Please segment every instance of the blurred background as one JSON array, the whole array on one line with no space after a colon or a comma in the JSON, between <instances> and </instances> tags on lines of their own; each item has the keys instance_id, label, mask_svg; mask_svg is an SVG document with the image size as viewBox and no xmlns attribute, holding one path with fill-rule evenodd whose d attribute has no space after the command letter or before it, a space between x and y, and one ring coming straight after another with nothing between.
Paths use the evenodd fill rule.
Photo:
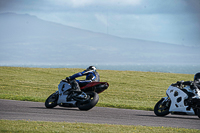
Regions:
<instances>
[{"instance_id":1,"label":"blurred background","mask_svg":"<svg viewBox=\"0 0 200 133\"><path fill-rule=\"evenodd\" d=\"M200 70L200 43L200 0L170 0L166 1L158 0L153 0L149 1L143 0L111 0L107 1L87 0L36 0L32 1L22 0L0 0L0 66L14 66L37 67L47 67L58 68L69 67L84 68L90 65L95 65L98 69L121 70L148 71L159 72L182 73L194 74Z\"/></svg>"}]
</instances>

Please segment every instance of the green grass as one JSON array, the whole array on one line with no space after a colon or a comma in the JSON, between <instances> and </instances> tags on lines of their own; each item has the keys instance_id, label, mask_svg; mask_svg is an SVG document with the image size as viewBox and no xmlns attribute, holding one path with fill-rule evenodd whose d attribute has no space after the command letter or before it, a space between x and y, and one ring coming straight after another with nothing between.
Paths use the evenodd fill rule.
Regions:
<instances>
[{"instance_id":1,"label":"green grass","mask_svg":"<svg viewBox=\"0 0 200 133\"><path fill-rule=\"evenodd\" d=\"M108 82L110 85L108 89L99 95L100 98L97 106L107 107L122 108L132 109L147 110L153 110L155 104L160 98L165 96L166 90L170 84L175 82L179 80L192 80L194 75L188 74L181 74L163 73L147 72L125 71L102 70L98 70L102 82ZM75 73L82 71L83 69L54 68L33 68L11 67L0 67L0 99L5 99L18 100L29 101L44 102L49 95L57 90L58 83L67 76L70 76ZM7 120L0 120L0 132L70 132L74 133L85 132L96 132L94 133L103 132L129 132L133 133L158 132L167 133L171 132L192 133L200 132L200 130L179 128L156 127L138 126L112 125L108 124L94 124L78 123L56 122L41 122L21 120L17 121Z\"/></svg>"},{"instance_id":2,"label":"green grass","mask_svg":"<svg viewBox=\"0 0 200 133\"><path fill-rule=\"evenodd\" d=\"M194 129L175 128L167 127L156 127L140 126L136 126L130 125L132 126L124 125L120 125L102 124L98 124L78 123L58 122L43 122L35 121L17 120L19 121L0 120L0 132L6 132L10 133L15 132L29 132L27 133L36 132L40 132L44 133L47 132L47 133L51 132L56 133L61 132L80 133L128 133L148 133L152 132L159 133L157 132L164 133L199 133L200 131L200 130Z\"/></svg>"},{"instance_id":3,"label":"green grass","mask_svg":"<svg viewBox=\"0 0 200 133\"><path fill-rule=\"evenodd\" d=\"M108 82L110 86L107 90L99 94L100 99L97 106L105 107L124 108L128 109L149 110L153 110L154 106L158 100L165 96L166 90L171 83L174 83L179 80L193 80L193 74L183 74L163 73L149 72L127 71L101 70L98 70L102 82ZM75 73L82 71L84 69L60 68L34 68L12 67L0 67L0 99L5 99L18 100L29 101L44 102L49 95L56 91L58 86L59 82L67 76L70 76Z\"/></svg>"}]
</instances>

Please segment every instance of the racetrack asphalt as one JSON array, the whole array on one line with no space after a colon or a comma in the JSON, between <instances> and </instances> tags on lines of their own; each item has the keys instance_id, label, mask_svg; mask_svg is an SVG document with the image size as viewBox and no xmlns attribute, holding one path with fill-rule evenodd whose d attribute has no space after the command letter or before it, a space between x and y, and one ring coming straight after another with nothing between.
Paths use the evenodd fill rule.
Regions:
<instances>
[{"instance_id":1,"label":"racetrack asphalt","mask_svg":"<svg viewBox=\"0 0 200 133\"><path fill-rule=\"evenodd\" d=\"M156 117L153 111L134 110L128 109L107 108L103 107L95 107L88 111L81 111L77 108L69 108L56 106L55 108L49 109L45 108L44 103L38 102L20 101L10 100L6 100L0 99L0 119L15 120L20 120L41 121L64 122L72 122L93 123L106 124L129 125L140 125L144 126L167 127L185 128L196 129L200 129L200 120L198 116L180 115L172 115L170 114L164 117Z\"/></svg>"}]
</instances>

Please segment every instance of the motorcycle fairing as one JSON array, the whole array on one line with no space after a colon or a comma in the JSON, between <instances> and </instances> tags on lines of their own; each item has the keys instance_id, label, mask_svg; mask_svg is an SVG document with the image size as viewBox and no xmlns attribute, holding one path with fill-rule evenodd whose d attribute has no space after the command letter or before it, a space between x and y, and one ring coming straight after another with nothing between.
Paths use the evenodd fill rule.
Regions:
<instances>
[{"instance_id":1,"label":"motorcycle fairing","mask_svg":"<svg viewBox=\"0 0 200 133\"><path fill-rule=\"evenodd\" d=\"M62 103L66 103L67 101L66 100L68 95L64 93L68 92L66 91L70 89L71 89L71 85L68 83L64 81L61 81L59 85L58 84L59 97L57 103L58 104Z\"/></svg>"},{"instance_id":2,"label":"motorcycle fairing","mask_svg":"<svg viewBox=\"0 0 200 133\"><path fill-rule=\"evenodd\" d=\"M90 91L94 91L99 94L100 93L107 89L109 85L107 82L98 82L92 81L94 82L91 82L84 86L80 88L82 91L86 92Z\"/></svg>"},{"instance_id":3,"label":"motorcycle fairing","mask_svg":"<svg viewBox=\"0 0 200 133\"><path fill-rule=\"evenodd\" d=\"M98 93L100 93L107 89L109 85L107 82L97 82L93 81L95 82L91 82L84 86L80 88L83 92L94 91ZM71 101L67 101L68 94L67 92L71 89L71 85L64 80L62 80L58 86L59 97L57 103L58 104L64 103L68 103ZM69 103L72 104L76 104L74 103Z\"/></svg>"},{"instance_id":4,"label":"motorcycle fairing","mask_svg":"<svg viewBox=\"0 0 200 133\"><path fill-rule=\"evenodd\" d=\"M191 108L190 110L186 110L187 107L189 107L184 105L184 100L188 98L188 95L182 91L182 90L176 87L170 86L169 87L166 92L169 97L170 97L171 101L171 105L169 111L170 112L184 112L188 114L192 114L191 115L195 114L193 109Z\"/></svg>"},{"instance_id":5,"label":"motorcycle fairing","mask_svg":"<svg viewBox=\"0 0 200 133\"><path fill-rule=\"evenodd\" d=\"M59 85L58 84L59 95L63 94L65 92L70 89L71 89L71 85L68 83L64 81L61 81Z\"/></svg>"}]
</instances>

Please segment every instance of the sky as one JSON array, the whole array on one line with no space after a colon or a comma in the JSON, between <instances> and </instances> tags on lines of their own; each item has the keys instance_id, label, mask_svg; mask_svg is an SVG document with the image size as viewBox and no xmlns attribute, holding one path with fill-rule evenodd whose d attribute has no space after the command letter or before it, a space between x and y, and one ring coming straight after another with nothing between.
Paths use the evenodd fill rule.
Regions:
<instances>
[{"instance_id":1,"label":"sky","mask_svg":"<svg viewBox=\"0 0 200 133\"><path fill-rule=\"evenodd\" d=\"M70 26L95 32L103 33L121 37L126 38L131 38L176 44L181 45L200 46L200 0L133 0L0 0L0 13L11 12L22 14L28 14L36 16L41 19L58 23Z\"/></svg>"}]
</instances>

